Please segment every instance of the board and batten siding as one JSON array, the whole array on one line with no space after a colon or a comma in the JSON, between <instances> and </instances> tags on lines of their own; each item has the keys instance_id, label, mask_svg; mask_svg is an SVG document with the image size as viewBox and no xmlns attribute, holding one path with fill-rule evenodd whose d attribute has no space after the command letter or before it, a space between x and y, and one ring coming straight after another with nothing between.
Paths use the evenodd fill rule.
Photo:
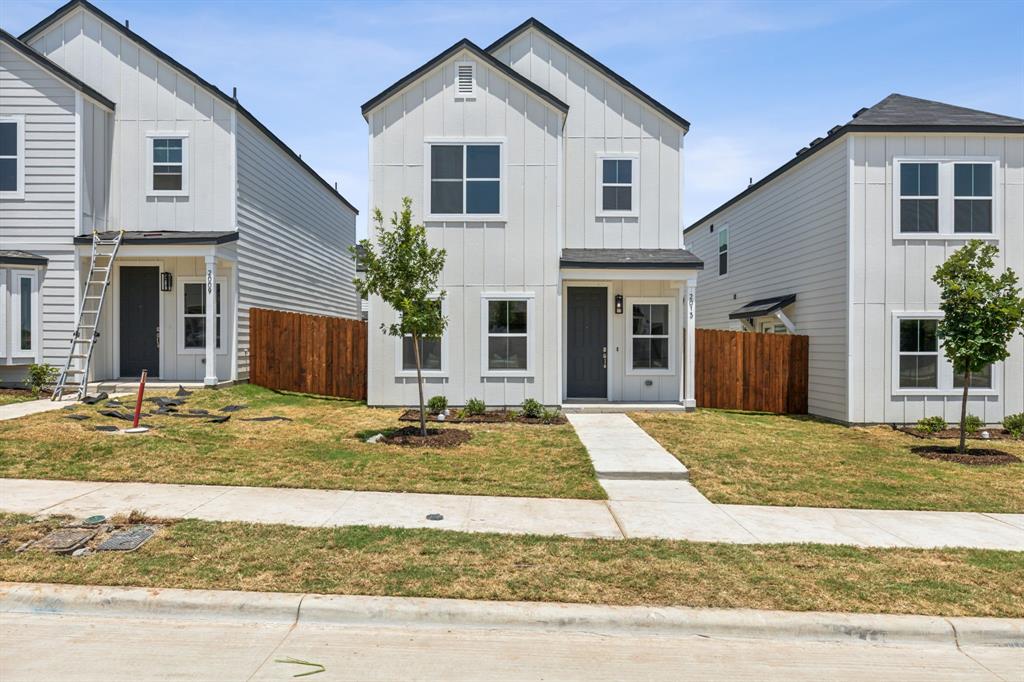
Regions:
<instances>
[{"instance_id":1,"label":"board and batten siding","mask_svg":"<svg viewBox=\"0 0 1024 682\"><path fill-rule=\"evenodd\" d=\"M697 279L696 322L700 328L741 329L739 320L729 320L729 314L752 300L796 293L796 302L786 310L796 328L796 333L809 336L809 373L808 408L811 413L847 422L847 316L848 172L846 144L840 140L699 225L685 235L686 247L704 261L706 267ZM728 274L719 278L718 245L720 230L729 228Z\"/></svg>"},{"instance_id":2,"label":"board and batten siding","mask_svg":"<svg viewBox=\"0 0 1024 682\"><path fill-rule=\"evenodd\" d=\"M32 252L48 258L47 266L37 269L40 289L41 344L38 358L16 359L17 367L5 366L0 358L0 382L21 381L25 365L38 359L51 364L60 364L66 355L74 321L75 290L74 283L74 249L71 240L75 230L76 188L76 91L36 63L30 61L5 44L0 42L0 115L24 116L24 198L0 199L0 248ZM0 275L7 277L8 273L5 268ZM5 320L12 319L8 310Z\"/></svg>"},{"instance_id":3,"label":"board and batten siding","mask_svg":"<svg viewBox=\"0 0 1024 682\"><path fill-rule=\"evenodd\" d=\"M893 236L893 183L894 159L901 157L928 157L954 160L960 157L989 157L997 160L996 208L999 213L994 236L1001 253L996 264L1024 274L1024 135L945 134L891 135L857 135L852 138L852 214L850 326L850 422L912 423L925 416L940 416L951 422L959 419L962 393L958 390L947 395L897 395L893 389L893 314L897 312L938 312L941 292L931 278L936 267L964 243L965 239L901 239ZM991 424L999 423L1005 415L1024 411L1024 338L1018 333L1010 344L1011 358L996 366L997 395L969 397L968 412Z\"/></svg>"},{"instance_id":4,"label":"board and batten siding","mask_svg":"<svg viewBox=\"0 0 1024 682\"><path fill-rule=\"evenodd\" d=\"M568 51L536 29L530 29L496 51L493 55L570 106L564 130L564 235L561 246L568 248L679 248L681 241L681 176L683 130L573 53ZM598 154L623 153L638 155L639 163L639 217L598 217Z\"/></svg>"},{"instance_id":5,"label":"board and batten siding","mask_svg":"<svg viewBox=\"0 0 1024 682\"><path fill-rule=\"evenodd\" d=\"M111 167L109 223L112 228L138 231L155 230L233 230L234 194L232 132L233 109L207 89L91 12L78 8L31 40L32 47L116 103L114 138L111 145ZM188 196L147 196L147 180L149 171L148 134L159 132L188 134Z\"/></svg>"},{"instance_id":6,"label":"board and batten siding","mask_svg":"<svg viewBox=\"0 0 1024 682\"><path fill-rule=\"evenodd\" d=\"M359 319L360 302L352 282L355 275L354 261L347 248L355 243L355 212L329 191L247 119L239 116L236 131L237 170L238 276L238 378L248 376L249 309L255 307Z\"/></svg>"},{"instance_id":7,"label":"board and batten siding","mask_svg":"<svg viewBox=\"0 0 1024 682\"><path fill-rule=\"evenodd\" d=\"M440 286L447 292L448 376L425 381L426 395L443 394L454 405L476 396L491 405L517 405L529 396L547 404L559 404L559 318L557 197L562 114L471 53L461 51L369 113L371 190L369 207L380 207L388 220L392 212L400 209L403 195L413 198L414 221L424 221L425 141L429 138L493 138L504 142L504 221L425 221L429 243L448 252ZM481 296L486 292L529 292L534 300L532 377L483 377L481 370ZM379 332L379 324L393 322L395 313L377 297L372 297L369 314L369 403L383 405L414 405L418 389L413 378L396 376L398 341ZM476 63L476 99L471 101L454 100L454 62L467 59Z\"/></svg>"}]
</instances>

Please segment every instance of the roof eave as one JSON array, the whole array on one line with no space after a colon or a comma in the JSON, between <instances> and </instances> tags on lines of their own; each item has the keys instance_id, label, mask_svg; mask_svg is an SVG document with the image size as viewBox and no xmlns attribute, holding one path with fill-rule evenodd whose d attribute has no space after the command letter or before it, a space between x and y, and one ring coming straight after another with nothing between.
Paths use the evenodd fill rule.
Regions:
<instances>
[{"instance_id":1,"label":"roof eave","mask_svg":"<svg viewBox=\"0 0 1024 682\"><path fill-rule=\"evenodd\" d=\"M612 269L635 270L704 270L704 262L694 263L652 263L640 262L634 263L612 262L592 262L566 261L562 260L559 265L563 268L572 269Z\"/></svg>"}]
</instances>

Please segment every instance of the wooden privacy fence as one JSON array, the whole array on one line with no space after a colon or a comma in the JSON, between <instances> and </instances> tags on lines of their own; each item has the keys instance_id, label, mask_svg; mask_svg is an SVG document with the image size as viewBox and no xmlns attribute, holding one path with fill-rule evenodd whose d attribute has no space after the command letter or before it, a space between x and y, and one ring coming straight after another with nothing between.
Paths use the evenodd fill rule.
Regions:
<instances>
[{"instance_id":1,"label":"wooden privacy fence","mask_svg":"<svg viewBox=\"0 0 1024 682\"><path fill-rule=\"evenodd\" d=\"M349 319L252 308L250 312L250 383L274 389L363 400L366 396L367 368L367 322Z\"/></svg>"},{"instance_id":2,"label":"wooden privacy fence","mask_svg":"<svg viewBox=\"0 0 1024 682\"><path fill-rule=\"evenodd\" d=\"M697 406L702 407L750 410L776 413L807 414L808 366L808 336L702 329L696 329L695 377Z\"/></svg>"}]
</instances>

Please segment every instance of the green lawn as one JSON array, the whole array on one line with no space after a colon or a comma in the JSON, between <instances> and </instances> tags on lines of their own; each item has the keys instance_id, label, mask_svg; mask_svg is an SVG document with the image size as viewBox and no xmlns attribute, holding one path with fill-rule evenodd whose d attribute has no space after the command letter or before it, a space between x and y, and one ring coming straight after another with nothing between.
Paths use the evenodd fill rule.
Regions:
<instances>
[{"instance_id":1,"label":"green lawn","mask_svg":"<svg viewBox=\"0 0 1024 682\"><path fill-rule=\"evenodd\" d=\"M24 516L0 515L0 536L10 540L0 547L0 580L108 585L620 604L929 614L951 616L1024 617L1024 553L970 550L867 549L816 545L738 545L645 540L598 540L357 527L331 529L193 521L174 522L134 553L103 552L76 559L32 550L17 554L12 549L57 525L57 521L31 522Z\"/></svg>"},{"instance_id":2,"label":"green lawn","mask_svg":"<svg viewBox=\"0 0 1024 682\"><path fill-rule=\"evenodd\" d=\"M633 419L689 468L692 483L713 502L739 504L997 512L1024 512L1024 463L999 466L973 466L923 459L909 449L929 442L884 427L850 428L810 418L715 410L700 410L695 413L636 413ZM1002 449L1024 459L1024 441L987 441L984 446ZM949 445L955 441L934 441Z\"/></svg>"},{"instance_id":3,"label":"green lawn","mask_svg":"<svg viewBox=\"0 0 1024 682\"><path fill-rule=\"evenodd\" d=\"M368 434L398 426L399 410L371 409L357 402L278 393L249 384L224 389L198 391L184 407L214 411L229 404L249 405L224 424L208 424L203 420L158 416L144 421L156 428L148 434L132 437L94 431L96 424L126 426L126 422L98 415L103 406L77 406L72 412L91 416L85 421L69 420L64 409L0 423L0 477L267 486L600 499L606 496L596 480L589 457L570 425L478 424L452 426L472 432L472 441L455 449L410 448L362 442ZM243 418L270 415L288 416L294 421L246 422ZM134 397L120 399L134 406ZM144 410L156 408L147 402Z\"/></svg>"}]
</instances>

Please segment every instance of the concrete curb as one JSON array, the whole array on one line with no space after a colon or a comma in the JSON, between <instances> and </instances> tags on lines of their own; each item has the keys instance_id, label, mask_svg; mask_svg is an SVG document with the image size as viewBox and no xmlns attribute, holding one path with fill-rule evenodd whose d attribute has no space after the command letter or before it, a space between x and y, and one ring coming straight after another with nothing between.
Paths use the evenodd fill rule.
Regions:
<instances>
[{"instance_id":1,"label":"concrete curb","mask_svg":"<svg viewBox=\"0 0 1024 682\"><path fill-rule=\"evenodd\" d=\"M723 638L789 640L827 642L916 643L1024 648L1024 619L974 618L947 618L929 616L795 612L737 609L708 609L677 607L638 607L529 602L504 602L443 599L301 594L18 583L0 582L0 612L108 617L254 621L346 625L403 626L562 631L608 634L636 633Z\"/></svg>"}]
</instances>

